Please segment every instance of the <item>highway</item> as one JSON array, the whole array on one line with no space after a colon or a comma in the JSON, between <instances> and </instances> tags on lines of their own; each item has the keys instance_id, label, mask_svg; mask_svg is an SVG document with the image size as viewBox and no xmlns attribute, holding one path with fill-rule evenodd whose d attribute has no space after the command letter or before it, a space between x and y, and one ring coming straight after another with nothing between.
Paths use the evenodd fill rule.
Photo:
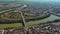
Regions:
<instances>
[{"instance_id":1,"label":"highway","mask_svg":"<svg viewBox=\"0 0 60 34\"><path fill-rule=\"evenodd\" d=\"M53 8L47 10L44 12L48 12L50 14L57 15L55 16L60 16L60 13L52 12Z\"/></svg>"},{"instance_id":2,"label":"highway","mask_svg":"<svg viewBox=\"0 0 60 34\"><path fill-rule=\"evenodd\" d=\"M17 10L13 12L18 12L22 10L26 7L28 6L26 5L20 5L22 6L14 7L4 10L0 11L0 15L2 13L11 11L15 10ZM53 8L49 9L43 12L47 12L54 15L59 16L60 16L60 13L58 13L52 12ZM57 6L57 8L58 8L58 7Z\"/></svg>"},{"instance_id":3,"label":"highway","mask_svg":"<svg viewBox=\"0 0 60 34\"><path fill-rule=\"evenodd\" d=\"M0 11L0 14L6 12L12 11L13 10L20 10L20 11L26 7L27 7L27 5L24 5L20 6L12 8L5 10ZM18 12L19 11L17 11L17 12Z\"/></svg>"}]
</instances>

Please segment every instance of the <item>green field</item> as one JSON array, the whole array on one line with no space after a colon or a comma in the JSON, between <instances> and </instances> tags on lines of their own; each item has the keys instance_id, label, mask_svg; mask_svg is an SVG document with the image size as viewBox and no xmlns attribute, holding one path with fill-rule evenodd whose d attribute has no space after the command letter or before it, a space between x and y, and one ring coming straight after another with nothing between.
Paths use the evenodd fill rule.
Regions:
<instances>
[{"instance_id":1,"label":"green field","mask_svg":"<svg viewBox=\"0 0 60 34\"><path fill-rule=\"evenodd\" d=\"M21 27L23 25L20 23L14 23L10 24L0 24L0 29L9 28L17 27ZM29 26L41 23L44 21L41 21L41 18L40 20L30 21L25 24L28 26Z\"/></svg>"},{"instance_id":2,"label":"green field","mask_svg":"<svg viewBox=\"0 0 60 34\"><path fill-rule=\"evenodd\" d=\"M20 23L13 23L11 24L0 24L0 29L9 28L20 27L23 25ZM40 19L41 20L30 21L25 24L28 26L35 25L36 24L43 23L43 20ZM44 14L40 16L39 17L39 18L42 17L42 18L49 15L50 14ZM1 14L0 18L6 19L5 17L1 17L3 16ZM9 19L7 19L7 20L11 20ZM31 19L32 19L32 18L31 17ZM45 20L44 21L45 23ZM46 19L46 21L47 21L47 20Z\"/></svg>"},{"instance_id":3,"label":"green field","mask_svg":"<svg viewBox=\"0 0 60 34\"><path fill-rule=\"evenodd\" d=\"M41 20L31 21L27 22L26 25L28 26L38 24L42 23L46 23L48 21L53 21L60 18L60 17L59 17L52 15L51 16ZM21 27L23 25L20 23L15 23L11 24L0 24L0 29L7 28L17 27Z\"/></svg>"},{"instance_id":4,"label":"green field","mask_svg":"<svg viewBox=\"0 0 60 34\"><path fill-rule=\"evenodd\" d=\"M11 24L0 24L0 29L7 28L17 27L21 27L23 25L20 23L15 23ZM37 21L30 21L25 24L28 26L38 24L42 21L38 20L35 20Z\"/></svg>"},{"instance_id":5,"label":"green field","mask_svg":"<svg viewBox=\"0 0 60 34\"><path fill-rule=\"evenodd\" d=\"M6 28L17 27L21 27L23 25L20 23L15 23L11 24L0 24L0 28ZM25 24L28 26L29 26L37 24L43 23L49 20L37 20L35 21L30 21Z\"/></svg>"},{"instance_id":6,"label":"green field","mask_svg":"<svg viewBox=\"0 0 60 34\"><path fill-rule=\"evenodd\" d=\"M20 23L15 23L13 24L0 24L0 29L7 28L18 27L23 25Z\"/></svg>"}]
</instances>

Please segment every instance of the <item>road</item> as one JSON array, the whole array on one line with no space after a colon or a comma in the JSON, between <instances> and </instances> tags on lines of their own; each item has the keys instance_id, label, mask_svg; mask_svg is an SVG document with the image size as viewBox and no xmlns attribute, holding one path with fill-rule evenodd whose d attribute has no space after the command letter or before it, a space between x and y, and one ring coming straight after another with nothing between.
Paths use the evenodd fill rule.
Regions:
<instances>
[{"instance_id":1,"label":"road","mask_svg":"<svg viewBox=\"0 0 60 34\"><path fill-rule=\"evenodd\" d=\"M22 11L20 10L24 8L28 6L26 5L22 5L24 6L20 6L12 8L5 10L0 11L0 14L6 12L8 12L14 10L18 10ZM19 11L14 11L17 12Z\"/></svg>"},{"instance_id":2,"label":"road","mask_svg":"<svg viewBox=\"0 0 60 34\"><path fill-rule=\"evenodd\" d=\"M44 12L47 12L54 15L59 16L60 16L60 13L52 12L53 8L47 10Z\"/></svg>"}]
</instances>

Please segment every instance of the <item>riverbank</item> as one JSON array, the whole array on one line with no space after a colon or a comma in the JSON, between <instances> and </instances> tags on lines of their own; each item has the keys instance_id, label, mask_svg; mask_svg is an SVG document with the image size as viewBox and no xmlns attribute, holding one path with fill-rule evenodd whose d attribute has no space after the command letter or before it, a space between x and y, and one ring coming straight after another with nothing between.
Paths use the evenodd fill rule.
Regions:
<instances>
[{"instance_id":1,"label":"riverbank","mask_svg":"<svg viewBox=\"0 0 60 34\"><path fill-rule=\"evenodd\" d=\"M55 15L50 15L50 17L45 18L45 19L33 21L30 21L25 24L28 26L30 26L42 23L45 23L49 21L53 21L60 18L60 17L54 16ZM20 23L14 23L12 24L0 24L0 29L7 28L12 28L15 27L13 28L17 27L21 27L23 25Z\"/></svg>"},{"instance_id":2,"label":"riverbank","mask_svg":"<svg viewBox=\"0 0 60 34\"><path fill-rule=\"evenodd\" d=\"M7 24L18 23L22 23L22 19L14 19L6 18L1 15L0 20L0 24ZM25 18L26 22L39 20L44 19L50 16L50 14L46 13L47 14L43 14L39 16L33 17L29 17Z\"/></svg>"},{"instance_id":3,"label":"riverbank","mask_svg":"<svg viewBox=\"0 0 60 34\"><path fill-rule=\"evenodd\" d=\"M48 33L49 34L53 34L51 33L55 34L58 33L59 34L60 32L60 19L58 19L59 21L56 20L52 21L49 22L49 21L43 24L44 23L42 23L35 25L27 27L28 29L27 30L28 34L38 34L38 33L41 34L41 33L44 34ZM2 32L6 34L6 33L13 34L17 33L18 34L24 34L24 31L27 31L23 29L25 28L21 27L17 27L13 28L8 28L0 29L1 34ZM57 21L57 22L56 23L56 21ZM35 33L33 33L33 32L34 32Z\"/></svg>"}]
</instances>

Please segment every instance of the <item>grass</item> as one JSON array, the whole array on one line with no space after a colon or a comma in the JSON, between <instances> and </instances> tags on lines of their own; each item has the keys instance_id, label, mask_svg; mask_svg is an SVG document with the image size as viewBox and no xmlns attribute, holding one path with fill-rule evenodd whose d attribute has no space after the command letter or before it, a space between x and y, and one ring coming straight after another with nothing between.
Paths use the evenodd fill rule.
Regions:
<instances>
[{"instance_id":1,"label":"grass","mask_svg":"<svg viewBox=\"0 0 60 34\"><path fill-rule=\"evenodd\" d=\"M13 24L0 24L0 29L3 29L3 28L11 28L11 27L21 27L22 25L21 23L13 23ZM27 26L31 26L36 24L44 23L45 21L43 20L30 21L26 23ZM47 21L47 20L46 20ZM44 22L43 22L44 21Z\"/></svg>"},{"instance_id":2,"label":"grass","mask_svg":"<svg viewBox=\"0 0 60 34\"><path fill-rule=\"evenodd\" d=\"M60 17L57 17L52 15L49 17L41 20L31 21L27 22L26 25L29 26L42 23L46 23L48 21L52 21L56 19L59 19ZM16 23L12 24L0 24L0 29L6 28L17 27L21 27L23 25L20 23Z\"/></svg>"},{"instance_id":3,"label":"grass","mask_svg":"<svg viewBox=\"0 0 60 34\"><path fill-rule=\"evenodd\" d=\"M18 27L22 26L22 24L20 23L16 23L12 24L0 24L0 29L7 28Z\"/></svg>"},{"instance_id":4,"label":"grass","mask_svg":"<svg viewBox=\"0 0 60 34\"><path fill-rule=\"evenodd\" d=\"M20 23L15 23L11 24L0 24L0 29L6 28L17 27L21 27L23 25ZM30 21L25 24L28 26L29 26L37 24L43 23L43 20L38 20L34 21ZM47 21L47 20L46 19L46 21ZM45 22L45 21L44 20L44 22Z\"/></svg>"},{"instance_id":5,"label":"grass","mask_svg":"<svg viewBox=\"0 0 60 34\"><path fill-rule=\"evenodd\" d=\"M52 18L50 17L40 20L32 21L30 21L26 23L27 26L31 26L36 24L45 23L48 21L52 21L48 18ZM21 27L23 25L20 23L15 23L11 24L0 24L0 29L6 28L17 27Z\"/></svg>"},{"instance_id":6,"label":"grass","mask_svg":"<svg viewBox=\"0 0 60 34\"><path fill-rule=\"evenodd\" d=\"M17 27L21 27L23 25L20 23L15 23L11 24L0 24L0 29L8 28ZM28 26L29 26L42 23L44 22L40 20L35 20L37 21L30 21L25 24ZM46 21L47 21L47 20L46 19Z\"/></svg>"},{"instance_id":7,"label":"grass","mask_svg":"<svg viewBox=\"0 0 60 34\"><path fill-rule=\"evenodd\" d=\"M42 23L46 23L47 21L52 21L56 19L56 16L51 15L50 17L40 20L30 21L25 24L28 26L34 25ZM15 23L11 24L0 24L0 29L9 28L17 27L21 27L23 25L20 23ZM51 19L52 19L53 20L51 20Z\"/></svg>"},{"instance_id":8,"label":"grass","mask_svg":"<svg viewBox=\"0 0 60 34\"><path fill-rule=\"evenodd\" d=\"M15 23L11 24L0 24L0 29L7 28L17 27L21 27L23 25L20 23ZM35 20L37 21L30 21L26 23L27 26L31 26L37 24L43 23L43 21L39 20Z\"/></svg>"}]
</instances>

